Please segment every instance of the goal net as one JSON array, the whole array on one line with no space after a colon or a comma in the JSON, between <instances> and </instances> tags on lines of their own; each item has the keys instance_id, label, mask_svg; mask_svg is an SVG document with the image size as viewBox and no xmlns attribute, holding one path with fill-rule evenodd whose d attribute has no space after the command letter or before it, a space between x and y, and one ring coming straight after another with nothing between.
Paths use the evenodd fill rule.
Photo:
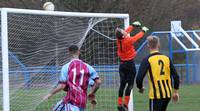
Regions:
<instances>
[{"instance_id":1,"label":"goal net","mask_svg":"<svg viewBox=\"0 0 200 111\"><path fill-rule=\"evenodd\" d=\"M90 64L96 69L103 82L101 88L97 94L97 99L98 103L96 111L113 111L117 105L117 96L119 84L118 67L118 59L116 53L115 39L114 32L116 27L119 26L123 28L125 27L125 21L128 21L128 15L124 14L86 14L78 13L56 12L30 10L16 9L6 9L7 19L4 12L5 17L0 21L4 23L0 26L3 27L1 33L6 27L8 31L3 33L1 38L8 36L8 49L4 47L1 53L6 53L5 50L8 50L8 54L7 53L8 61L9 88L10 110L13 111L50 111L56 103L67 93L63 91L61 93L57 94L51 99L47 101L43 101L42 98L57 85L61 67L69 61L70 57L67 51L68 46L72 44L78 44L81 49L81 59ZM6 70L5 72L6 63L2 62L2 66L5 68L0 74L0 98L2 103L2 75L7 75ZM90 111L90 105L89 102L87 111ZM0 110L3 108L0 105Z\"/></svg>"}]
</instances>

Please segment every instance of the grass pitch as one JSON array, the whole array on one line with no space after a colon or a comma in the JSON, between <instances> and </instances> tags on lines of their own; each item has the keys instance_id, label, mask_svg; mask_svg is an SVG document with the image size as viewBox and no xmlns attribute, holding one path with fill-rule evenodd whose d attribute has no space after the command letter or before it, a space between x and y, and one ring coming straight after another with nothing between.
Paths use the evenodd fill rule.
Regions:
<instances>
[{"instance_id":1,"label":"grass pitch","mask_svg":"<svg viewBox=\"0 0 200 111\"><path fill-rule=\"evenodd\" d=\"M199 111L200 101L200 85L184 85L182 86L181 86L179 91L180 95L180 101L178 103L174 103L170 102L170 105L169 103L167 111ZM144 95L142 95L138 93L135 91L134 99L135 107L135 111L148 111L149 105L149 100L147 99L148 97L148 92L146 91Z\"/></svg>"},{"instance_id":2,"label":"grass pitch","mask_svg":"<svg viewBox=\"0 0 200 111\"><path fill-rule=\"evenodd\" d=\"M17 91L13 94L11 96L11 111L50 111L56 102L60 100L62 98L59 98L65 95L65 93L60 93L56 95L51 99L47 101L40 101L42 99L41 98L37 98L37 94L46 91L43 89L30 89L32 93L30 95L29 91L23 91L23 94L21 91ZM184 85L180 87L180 99L179 103L174 103L170 102L168 106L168 110L166 111L199 111L200 101L200 83L199 85L195 84L196 85ZM98 102L97 107L95 110L91 110L89 103L87 111L113 111L117 111L116 106L117 108L117 90L111 87L109 88L102 88L99 90L97 98ZM134 107L135 111L148 111L149 106L148 93L148 88L143 95L138 93L136 88L134 88ZM2 111L2 105L0 105L0 111Z\"/></svg>"}]
</instances>

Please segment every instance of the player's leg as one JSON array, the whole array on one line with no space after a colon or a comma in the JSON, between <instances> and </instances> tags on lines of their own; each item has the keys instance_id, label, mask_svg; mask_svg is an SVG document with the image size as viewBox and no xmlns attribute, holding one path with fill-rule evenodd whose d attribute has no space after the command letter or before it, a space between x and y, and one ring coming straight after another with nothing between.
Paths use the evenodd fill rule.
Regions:
<instances>
[{"instance_id":1,"label":"player's leg","mask_svg":"<svg viewBox=\"0 0 200 111\"><path fill-rule=\"evenodd\" d=\"M135 76L136 74L136 69L134 61L133 60L127 63L127 71L126 69L127 73L126 71L128 85L125 92L125 99L124 97L125 101L125 106L128 107L128 102L129 104L131 90L133 89Z\"/></svg>"},{"instance_id":2,"label":"player's leg","mask_svg":"<svg viewBox=\"0 0 200 111\"><path fill-rule=\"evenodd\" d=\"M126 75L124 73L124 65L126 64L122 63L121 63L119 67L120 82L120 85L118 93L118 107L119 105L118 109L122 109L121 108L123 104L123 95L126 84Z\"/></svg>"},{"instance_id":3,"label":"player's leg","mask_svg":"<svg viewBox=\"0 0 200 111\"><path fill-rule=\"evenodd\" d=\"M54 106L53 111L65 111L65 104L62 100L58 102L56 102L58 103Z\"/></svg>"},{"instance_id":4,"label":"player's leg","mask_svg":"<svg viewBox=\"0 0 200 111\"><path fill-rule=\"evenodd\" d=\"M119 67L120 83L119 91L118 96L119 97L123 97L123 93L126 85L126 76L124 72L124 65L126 64L122 63L121 63Z\"/></svg>"},{"instance_id":5,"label":"player's leg","mask_svg":"<svg viewBox=\"0 0 200 111\"><path fill-rule=\"evenodd\" d=\"M149 111L162 111L162 100L156 99L150 99L149 102Z\"/></svg>"},{"instance_id":6,"label":"player's leg","mask_svg":"<svg viewBox=\"0 0 200 111\"><path fill-rule=\"evenodd\" d=\"M84 111L84 109L78 107L69 103L67 104L66 105L65 111Z\"/></svg>"},{"instance_id":7,"label":"player's leg","mask_svg":"<svg viewBox=\"0 0 200 111\"><path fill-rule=\"evenodd\" d=\"M170 100L170 98L165 98L167 99L163 99L163 102L162 111L166 111L167 109L168 104Z\"/></svg>"},{"instance_id":8,"label":"player's leg","mask_svg":"<svg viewBox=\"0 0 200 111\"><path fill-rule=\"evenodd\" d=\"M123 97L123 93L126 85L126 79L124 78L126 78L124 73L120 71L120 84L118 96L121 97Z\"/></svg>"},{"instance_id":9,"label":"player's leg","mask_svg":"<svg viewBox=\"0 0 200 111\"><path fill-rule=\"evenodd\" d=\"M118 111L126 111L126 109L122 106L118 106Z\"/></svg>"}]
</instances>

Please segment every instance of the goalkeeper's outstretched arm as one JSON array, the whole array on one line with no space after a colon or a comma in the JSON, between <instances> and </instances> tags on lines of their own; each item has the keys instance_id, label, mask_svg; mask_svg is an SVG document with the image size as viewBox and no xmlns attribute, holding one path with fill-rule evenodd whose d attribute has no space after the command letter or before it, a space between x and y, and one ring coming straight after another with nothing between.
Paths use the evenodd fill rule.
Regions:
<instances>
[{"instance_id":1,"label":"goalkeeper's outstretched arm","mask_svg":"<svg viewBox=\"0 0 200 111\"><path fill-rule=\"evenodd\" d=\"M124 30L128 33L129 33L137 27L141 27L141 23L139 21L135 21Z\"/></svg>"},{"instance_id":2,"label":"goalkeeper's outstretched arm","mask_svg":"<svg viewBox=\"0 0 200 111\"><path fill-rule=\"evenodd\" d=\"M142 27L140 32L135 35L131 37L131 40L133 43L136 42L143 37L146 32L150 30L148 28L144 26L145 27Z\"/></svg>"},{"instance_id":3,"label":"goalkeeper's outstretched arm","mask_svg":"<svg viewBox=\"0 0 200 111\"><path fill-rule=\"evenodd\" d=\"M128 33L130 33L134 28L134 27L130 25L131 26L129 26L124 30Z\"/></svg>"}]
</instances>

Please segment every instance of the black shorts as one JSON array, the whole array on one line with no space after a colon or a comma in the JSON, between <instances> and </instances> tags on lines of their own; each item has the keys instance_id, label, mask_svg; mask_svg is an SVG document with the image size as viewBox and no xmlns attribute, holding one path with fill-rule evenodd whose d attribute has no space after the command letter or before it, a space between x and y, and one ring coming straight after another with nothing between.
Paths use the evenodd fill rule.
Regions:
<instances>
[{"instance_id":1,"label":"black shorts","mask_svg":"<svg viewBox=\"0 0 200 111\"><path fill-rule=\"evenodd\" d=\"M120 80L121 84L123 82L130 84L133 84L134 83L134 79L136 74L136 69L135 65L134 60L129 60L131 61L121 61L120 64L119 68Z\"/></svg>"},{"instance_id":2,"label":"black shorts","mask_svg":"<svg viewBox=\"0 0 200 111\"><path fill-rule=\"evenodd\" d=\"M167 98L163 99L150 99L149 102L149 106L150 110L148 111L166 111L168 104L170 100L170 98Z\"/></svg>"}]
</instances>

